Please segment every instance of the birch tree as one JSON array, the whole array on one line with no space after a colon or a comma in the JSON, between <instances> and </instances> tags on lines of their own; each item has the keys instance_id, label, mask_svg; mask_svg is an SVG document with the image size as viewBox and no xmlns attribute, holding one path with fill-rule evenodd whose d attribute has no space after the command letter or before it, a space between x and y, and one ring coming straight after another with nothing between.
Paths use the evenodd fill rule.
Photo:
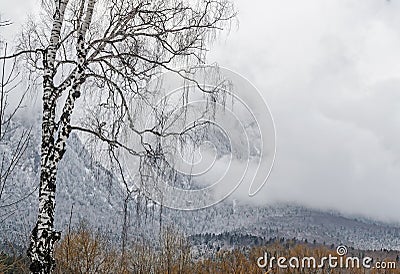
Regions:
<instances>
[{"instance_id":1,"label":"birch tree","mask_svg":"<svg viewBox=\"0 0 400 274\"><path fill-rule=\"evenodd\" d=\"M203 64L208 43L215 39L215 34L230 22L235 15L232 4L227 0L46 0L42 1L43 12L40 20L32 20L26 24L21 36L17 52L6 58L19 58L25 65L31 75L36 75L41 80L42 104L42 126L41 161L38 218L32 233L28 254L31 260L30 271L34 273L51 273L56 265L53 254L55 242L60 239L60 231L54 230L54 217L57 169L67 148L67 141L73 129L88 134L106 144L109 149L122 148L145 160L139 160L142 165L154 164L164 152L145 142L142 136L149 134L157 138L162 138L168 135L159 130L165 113L160 114L157 124L143 130L136 129L136 120L140 113L140 109L131 110L130 104L134 101L152 106L147 97L147 83L163 71L171 71L188 81L192 81L189 70L175 68ZM142 140L141 147L132 148L124 144L120 134L123 127L127 127ZM84 122L79 119L80 112L77 106L80 102L87 102L87 109L91 114ZM215 100L218 90L208 90L197 85L205 94ZM180 137L187 132L176 132Z\"/></svg>"}]
</instances>

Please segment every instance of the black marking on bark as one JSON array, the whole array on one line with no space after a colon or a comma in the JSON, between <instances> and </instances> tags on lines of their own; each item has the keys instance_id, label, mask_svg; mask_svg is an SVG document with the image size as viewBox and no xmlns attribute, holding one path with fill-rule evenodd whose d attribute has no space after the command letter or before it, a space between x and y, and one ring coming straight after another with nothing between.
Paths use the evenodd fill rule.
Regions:
<instances>
[{"instance_id":1,"label":"black marking on bark","mask_svg":"<svg viewBox=\"0 0 400 274\"><path fill-rule=\"evenodd\" d=\"M42 264L38 261L35 261L31 263L29 268L32 273L39 273L42 268Z\"/></svg>"},{"instance_id":2,"label":"black marking on bark","mask_svg":"<svg viewBox=\"0 0 400 274\"><path fill-rule=\"evenodd\" d=\"M76 99L80 97L81 95L80 91L76 90L72 95L74 99Z\"/></svg>"}]
</instances>

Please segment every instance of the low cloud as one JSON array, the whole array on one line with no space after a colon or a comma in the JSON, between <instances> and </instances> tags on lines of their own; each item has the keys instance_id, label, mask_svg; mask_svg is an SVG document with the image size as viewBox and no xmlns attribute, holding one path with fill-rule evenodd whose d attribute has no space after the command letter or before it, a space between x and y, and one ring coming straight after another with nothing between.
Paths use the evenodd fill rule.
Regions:
<instances>
[{"instance_id":1,"label":"low cloud","mask_svg":"<svg viewBox=\"0 0 400 274\"><path fill-rule=\"evenodd\" d=\"M239 10L240 27L215 46L209 61L219 61L220 65L230 68L250 79L262 92L271 109L276 123L278 151L276 162L271 178L261 192L251 199L258 203L274 201L294 202L321 209L335 209L347 214L361 215L381 220L400 222L399 206L400 180L400 91L400 19L397 15L400 11L400 3L395 1L343 1L255 1L251 3L240 0L235 2ZM246 198L247 192L242 188L237 195Z\"/></svg>"}]
</instances>

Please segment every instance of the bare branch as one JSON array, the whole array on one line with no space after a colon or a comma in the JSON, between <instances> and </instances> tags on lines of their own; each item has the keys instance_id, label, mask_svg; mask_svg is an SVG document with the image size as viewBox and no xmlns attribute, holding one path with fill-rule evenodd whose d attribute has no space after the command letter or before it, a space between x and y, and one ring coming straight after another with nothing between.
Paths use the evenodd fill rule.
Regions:
<instances>
[{"instance_id":1,"label":"bare branch","mask_svg":"<svg viewBox=\"0 0 400 274\"><path fill-rule=\"evenodd\" d=\"M37 49L33 50L23 50L18 52L11 55L1 56L0 59L1 60L11 59L19 57L19 56L31 53L42 53L45 51L42 49Z\"/></svg>"}]
</instances>

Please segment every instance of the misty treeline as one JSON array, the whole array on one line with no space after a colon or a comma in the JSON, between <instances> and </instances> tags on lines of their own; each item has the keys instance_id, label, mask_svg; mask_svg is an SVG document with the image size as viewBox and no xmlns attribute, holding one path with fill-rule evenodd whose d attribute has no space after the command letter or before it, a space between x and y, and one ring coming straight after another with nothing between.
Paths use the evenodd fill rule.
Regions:
<instances>
[{"instance_id":1,"label":"misty treeline","mask_svg":"<svg viewBox=\"0 0 400 274\"><path fill-rule=\"evenodd\" d=\"M165 226L159 234L154 235L154 242L137 239L131 242L124 253L109 239L108 235L97 231L82 222L78 227L66 233L61 240L55 246L55 255L56 265L54 273L61 274L90 273L97 274L126 274L130 273L145 274L156 274L160 273L177 274L191 273L196 274L233 273L237 274L258 273L263 274L270 270L269 266L261 269L257 264L258 258L267 254L270 259L272 256L289 258L294 257L300 258L307 257L323 258L336 253L336 248L318 244L311 244L293 239L288 240L282 239L269 239L268 244L252 246L240 246L215 250L214 243L207 243L205 248L209 251L208 255L194 256L192 251L195 246L186 236L177 229L171 226ZM341 269L331 269L327 266L322 269L315 269L306 267L290 268L290 273L310 273L355 274L400 273L400 269L372 269L368 270L361 268ZM15 273L29 273L29 260L25 256L0 254L0 273L8 274ZM366 251L351 249L351 256L363 257L366 253L378 260L389 262L400 262L399 256L383 251ZM272 273L289 273L287 269L280 269L275 266Z\"/></svg>"},{"instance_id":2,"label":"misty treeline","mask_svg":"<svg viewBox=\"0 0 400 274\"><path fill-rule=\"evenodd\" d=\"M121 179L126 188L126 202L139 190L123 174L120 159L121 149L136 158L139 166L135 177L139 184L150 184L165 176L173 165L166 156L168 148L162 147L162 140L174 136L184 141L197 128L205 125L199 121L212 110L212 106L224 95L220 83L211 88L200 85L193 76L198 67L204 64L209 45L217 36L218 32L228 26L236 15L231 1L224 0L42 0L39 17L31 16L17 37L17 44L11 53L6 53L0 60L4 62L15 62L24 79L29 81L30 92L42 95L41 147L40 178L38 194L39 199L37 220L31 234L28 252L31 261L30 268L31 273L52 273L55 267L54 244L61 239L61 232L54 229L54 215L56 200L57 170L67 148L67 143L72 131L77 131L98 144L98 151L106 153L121 173ZM149 89L149 83L165 71L173 72L188 86L194 84L209 103L189 128L175 127L170 124L177 120L183 126L185 118L185 110L173 115L174 111L156 102L159 89ZM152 117L143 117L143 109L151 109ZM128 142L133 138L139 141L134 145ZM124 236L122 254L125 248L126 236ZM183 92L181 102L187 99ZM127 235L125 224L123 235Z\"/></svg>"}]
</instances>

